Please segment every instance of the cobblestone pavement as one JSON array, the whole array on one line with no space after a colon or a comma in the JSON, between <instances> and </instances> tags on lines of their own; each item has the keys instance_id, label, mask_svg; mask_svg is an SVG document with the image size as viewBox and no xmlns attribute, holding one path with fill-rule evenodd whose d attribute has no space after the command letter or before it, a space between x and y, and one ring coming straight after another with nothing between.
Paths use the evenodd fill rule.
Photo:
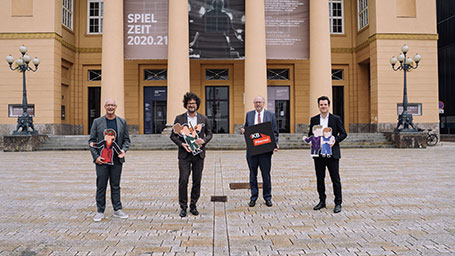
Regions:
<instances>
[{"instance_id":1,"label":"cobblestone pavement","mask_svg":"<svg viewBox=\"0 0 455 256\"><path fill-rule=\"evenodd\" d=\"M244 151L209 151L206 159L199 207L200 215L180 218L177 200L177 151L129 151L122 175L122 200L125 212L130 216L128 220L113 218L109 194L106 213L107 219L97 223L93 222L95 208L95 171L88 151L12 153L0 152L0 255L219 255L455 255L455 143L444 143L444 145L425 149L343 149L340 169L343 187L343 212L333 214L333 198L330 179L326 178L328 206L320 211L311 210L318 200L313 165L308 150L282 150L275 154L272 161L273 207L266 207L262 198L254 208L248 208L249 190L231 190L228 183L248 181L248 171ZM210 201L212 195L227 195L227 203Z\"/></svg>"}]
</instances>

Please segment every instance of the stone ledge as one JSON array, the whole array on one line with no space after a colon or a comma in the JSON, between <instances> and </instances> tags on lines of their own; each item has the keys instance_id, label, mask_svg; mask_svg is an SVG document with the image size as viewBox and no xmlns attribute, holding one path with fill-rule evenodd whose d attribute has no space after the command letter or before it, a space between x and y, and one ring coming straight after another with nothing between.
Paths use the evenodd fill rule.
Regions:
<instances>
[{"instance_id":1,"label":"stone ledge","mask_svg":"<svg viewBox=\"0 0 455 256\"><path fill-rule=\"evenodd\" d=\"M49 137L46 135L4 135L3 138L3 151L8 152L17 152L32 151L36 151L37 149L43 141L44 141Z\"/></svg>"}]
</instances>

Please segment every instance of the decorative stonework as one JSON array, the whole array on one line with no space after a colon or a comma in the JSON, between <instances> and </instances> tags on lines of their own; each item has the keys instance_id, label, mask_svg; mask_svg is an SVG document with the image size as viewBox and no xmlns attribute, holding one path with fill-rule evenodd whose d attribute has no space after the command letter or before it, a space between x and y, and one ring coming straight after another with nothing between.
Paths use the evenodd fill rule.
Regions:
<instances>
[{"instance_id":1,"label":"decorative stonework","mask_svg":"<svg viewBox=\"0 0 455 256\"><path fill-rule=\"evenodd\" d=\"M400 148L427 148L426 135L428 135L424 132L394 132L392 133L384 133L389 140L393 143L395 147Z\"/></svg>"},{"instance_id":2,"label":"decorative stonework","mask_svg":"<svg viewBox=\"0 0 455 256\"><path fill-rule=\"evenodd\" d=\"M295 133L302 133L307 134L309 130L309 124L296 124L295 127Z\"/></svg>"}]
</instances>

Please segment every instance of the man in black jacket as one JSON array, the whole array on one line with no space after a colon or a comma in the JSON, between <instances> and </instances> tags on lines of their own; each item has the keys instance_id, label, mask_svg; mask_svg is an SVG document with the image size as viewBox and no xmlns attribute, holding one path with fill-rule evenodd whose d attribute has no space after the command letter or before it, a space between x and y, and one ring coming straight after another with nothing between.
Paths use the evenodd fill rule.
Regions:
<instances>
[{"instance_id":1,"label":"man in black jacket","mask_svg":"<svg viewBox=\"0 0 455 256\"><path fill-rule=\"evenodd\" d=\"M179 177L179 204L181 209L180 216L184 218L187 214L188 200L188 194L187 187L190 174L192 170L192 184L190 207L190 212L194 215L199 215L196 204L200 196L201 181L205 155L205 145L212 139L212 132L206 116L197 112L200 105L200 99L196 94L189 92L184 95L183 104L188 111L180 115L176 116L174 123L174 128L170 137L173 142L179 146L178 155ZM188 145L188 136L197 137L193 142L201 148L196 151L191 149L195 146ZM192 136L189 132L197 133L197 136Z\"/></svg>"},{"instance_id":2,"label":"man in black jacket","mask_svg":"<svg viewBox=\"0 0 455 256\"><path fill-rule=\"evenodd\" d=\"M122 166L125 161L125 155L131 143L128 131L126 120L116 115L115 113L117 105L114 99L106 99L104 107L107 114L94 120L91 127L89 143L90 149L93 159L93 161L96 165L96 183L97 187L96 196L97 212L94 218L95 222L101 221L104 217L107 184L110 179L111 199L114 210L114 216L125 219L129 216L122 211L122 205L120 199L120 181L122 170ZM115 130L115 141L119 148L120 153L106 147L95 147L96 144L105 139L106 130ZM102 154L110 150L112 154ZM105 159L109 156L110 159Z\"/></svg>"},{"instance_id":3,"label":"man in black jacket","mask_svg":"<svg viewBox=\"0 0 455 256\"><path fill-rule=\"evenodd\" d=\"M332 136L334 136L335 140L334 144L331 144L332 150L332 157L323 157L320 155L317 157L313 157L314 161L317 180L317 188L320 201L313 209L315 210L319 210L326 207L325 182L325 172L326 166L329 172L333 185L333 189L335 197L335 204L334 213L338 213L341 211L342 197L342 191L339 170L339 160L341 157L339 143L344 140L347 136L343 123L340 117L329 113L330 102L329 98L325 96L318 97L318 106L321 114L311 117L308 136L313 135L312 129L314 125L321 125L325 128L328 127L332 128Z\"/></svg>"}]
</instances>

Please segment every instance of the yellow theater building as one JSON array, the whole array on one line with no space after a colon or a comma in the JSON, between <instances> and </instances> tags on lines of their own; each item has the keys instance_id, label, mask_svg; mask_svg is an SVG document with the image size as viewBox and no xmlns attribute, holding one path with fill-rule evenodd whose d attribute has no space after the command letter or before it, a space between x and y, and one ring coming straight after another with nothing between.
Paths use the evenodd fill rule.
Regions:
<instances>
[{"instance_id":1,"label":"yellow theater building","mask_svg":"<svg viewBox=\"0 0 455 256\"><path fill-rule=\"evenodd\" d=\"M399 54L403 45L409 46L408 56L413 57L417 53L423 57L417 69L408 73L408 100L418 127L439 130L438 97L438 70L436 8L436 0L153 0L1 0L0 17L0 56L20 57L19 46L25 45L31 58L37 56L41 61L36 72L27 72L27 95L37 131L46 134L88 134L93 119L104 113L103 105L106 98L115 98L118 105L118 114L125 117L130 127L130 132L140 134L161 133L166 124L173 123L175 116L185 111L182 102L183 94L190 90L201 97L200 112L208 116L215 133L237 133L244 120L246 111L252 110L254 97L261 94L266 100L267 108L275 112L281 133L301 133L307 131L310 117L318 113L316 98L325 94L332 99L332 112L341 116L348 132L378 132L393 131L397 124L398 111L403 101L403 72L394 72L388 59ZM0 66L0 134L11 134L17 123L17 110L22 101L22 74L11 71L4 61Z\"/></svg>"}]
</instances>

